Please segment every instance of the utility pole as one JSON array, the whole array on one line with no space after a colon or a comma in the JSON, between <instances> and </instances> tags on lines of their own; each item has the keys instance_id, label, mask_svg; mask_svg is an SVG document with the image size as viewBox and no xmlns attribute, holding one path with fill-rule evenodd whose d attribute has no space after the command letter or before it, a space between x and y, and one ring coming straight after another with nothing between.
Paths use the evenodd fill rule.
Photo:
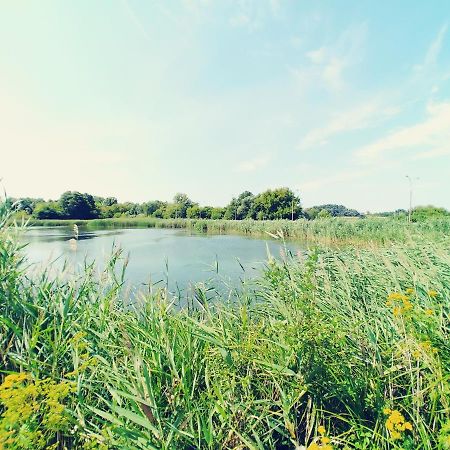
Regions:
<instances>
[{"instance_id":1,"label":"utility pole","mask_svg":"<svg viewBox=\"0 0 450 450\"><path fill-rule=\"evenodd\" d=\"M291 202L291 221L294 221L294 205L295 193L296 193L299 191L296 189L293 191L294 195Z\"/></svg>"},{"instance_id":2,"label":"utility pole","mask_svg":"<svg viewBox=\"0 0 450 450\"><path fill-rule=\"evenodd\" d=\"M411 222L412 209L413 189L413 181L415 181L419 179L418 177L412 178L411 176L407 175L406 176L407 180L408 178L409 184L409 203L408 218L408 222Z\"/></svg>"}]
</instances>

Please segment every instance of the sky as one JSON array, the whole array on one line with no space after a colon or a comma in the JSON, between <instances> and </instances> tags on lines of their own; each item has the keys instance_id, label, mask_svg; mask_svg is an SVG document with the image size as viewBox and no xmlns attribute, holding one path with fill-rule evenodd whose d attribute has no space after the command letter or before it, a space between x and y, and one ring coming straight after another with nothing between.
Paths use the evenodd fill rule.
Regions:
<instances>
[{"instance_id":1,"label":"sky","mask_svg":"<svg viewBox=\"0 0 450 450\"><path fill-rule=\"evenodd\" d=\"M305 207L334 202L365 212L409 208L409 176L412 181L414 205L432 204L450 209L450 4L448 0L311 1L291 0L76 0L44 0L14 1L0 0L0 184L10 196L58 198L63 191L76 190L102 196L115 196L121 201L170 200L176 192L183 192L199 204L223 205L246 189L256 193L283 185L297 191Z\"/></svg>"}]
</instances>

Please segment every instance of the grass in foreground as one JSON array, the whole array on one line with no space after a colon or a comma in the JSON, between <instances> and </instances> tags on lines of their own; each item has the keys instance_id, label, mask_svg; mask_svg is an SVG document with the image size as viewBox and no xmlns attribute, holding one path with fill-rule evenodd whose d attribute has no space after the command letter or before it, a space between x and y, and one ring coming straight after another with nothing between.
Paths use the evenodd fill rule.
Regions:
<instances>
[{"instance_id":1,"label":"grass in foreground","mask_svg":"<svg viewBox=\"0 0 450 450\"><path fill-rule=\"evenodd\" d=\"M108 449L338 449L450 449L450 301L450 261L448 250L441 245L392 246L388 249L316 251L304 262L288 259L280 263L271 260L255 292L242 292L233 304L209 301L200 291L197 312L175 311L164 290L141 300L134 310L124 308L120 292L121 279L117 279L112 267L121 263L119 254L114 255L108 269L98 277L93 267L89 267L76 279L50 278L44 272L39 279L29 279L13 229L7 229L5 212L0 219L0 366L2 370L0 393L0 448L23 449L65 448Z\"/></svg>"}]
</instances>

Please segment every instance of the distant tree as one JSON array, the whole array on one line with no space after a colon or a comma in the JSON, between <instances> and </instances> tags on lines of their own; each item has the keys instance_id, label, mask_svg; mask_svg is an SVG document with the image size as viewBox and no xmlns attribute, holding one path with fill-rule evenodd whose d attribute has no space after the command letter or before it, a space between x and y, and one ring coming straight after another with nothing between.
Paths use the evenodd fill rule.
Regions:
<instances>
[{"instance_id":1,"label":"distant tree","mask_svg":"<svg viewBox=\"0 0 450 450\"><path fill-rule=\"evenodd\" d=\"M156 211L161 209L164 208L165 204L164 202L157 200L153 201L150 201L146 203L143 204L142 209L144 214L148 216L153 216Z\"/></svg>"},{"instance_id":2,"label":"distant tree","mask_svg":"<svg viewBox=\"0 0 450 450\"><path fill-rule=\"evenodd\" d=\"M15 205L15 209L18 211L22 211L29 215L33 213L35 207L38 203L42 203L45 201L41 198L37 199L26 197L28 198L21 198L15 201L14 200Z\"/></svg>"},{"instance_id":3,"label":"distant tree","mask_svg":"<svg viewBox=\"0 0 450 450\"><path fill-rule=\"evenodd\" d=\"M353 209L349 209L343 205L331 204L324 204L326 205L315 206L307 210L308 215L314 219L321 210L327 210L331 216L336 217L362 217L361 213Z\"/></svg>"},{"instance_id":4,"label":"distant tree","mask_svg":"<svg viewBox=\"0 0 450 450\"><path fill-rule=\"evenodd\" d=\"M188 208L187 207L186 216L188 218L202 218L202 208L197 205L195 205Z\"/></svg>"},{"instance_id":5,"label":"distant tree","mask_svg":"<svg viewBox=\"0 0 450 450\"><path fill-rule=\"evenodd\" d=\"M321 210L316 207L311 207L306 209L305 209L304 213L306 218L312 220L316 219L318 214Z\"/></svg>"},{"instance_id":6,"label":"distant tree","mask_svg":"<svg viewBox=\"0 0 450 450\"><path fill-rule=\"evenodd\" d=\"M118 203L117 198L113 197L108 197L102 200L104 201L102 202L104 206L109 206L116 205Z\"/></svg>"},{"instance_id":7,"label":"distant tree","mask_svg":"<svg viewBox=\"0 0 450 450\"><path fill-rule=\"evenodd\" d=\"M213 219L222 219L224 216L225 212L225 208L218 207L214 207L211 209L210 218Z\"/></svg>"},{"instance_id":8,"label":"distant tree","mask_svg":"<svg viewBox=\"0 0 450 450\"><path fill-rule=\"evenodd\" d=\"M67 191L60 196L59 203L63 217L70 219L90 219L99 217L99 212L95 204L93 196L89 194L81 194L80 192L72 191Z\"/></svg>"},{"instance_id":9,"label":"distant tree","mask_svg":"<svg viewBox=\"0 0 450 450\"><path fill-rule=\"evenodd\" d=\"M33 212L33 217L40 220L45 219L59 219L63 217L63 215L61 211L60 206L57 202L42 202L35 205Z\"/></svg>"},{"instance_id":10,"label":"distant tree","mask_svg":"<svg viewBox=\"0 0 450 450\"><path fill-rule=\"evenodd\" d=\"M328 218L332 217L330 211L326 209L321 209L318 213L316 217L317 219Z\"/></svg>"},{"instance_id":11,"label":"distant tree","mask_svg":"<svg viewBox=\"0 0 450 450\"><path fill-rule=\"evenodd\" d=\"M272 190L267 190L256 196L253 201L249 216L255 219L260 220L289 219L293 216L295 220L302 215L302 211L300 203L300 198L296 196L289 188L279 188Z\"/></svg>"},{"instance_id":12,"label":"distant tree","mask_svg":"<svg viewBox=\"0 0 450 450\"><path fill-rule=\"evenodd\" d=\"M245 191L236 198L233 198L227 206L223 217L229 220L233 219L238 220L242 220L248 217L252 208L254 199L254 195L249 191Z\"/></svg>"},{"instance_id":13,"label":"distant tree","mask_svg":"<svg viewBox=\"0 0 450 450\"><path fill-rule=\"evenodd\" d=\"M194 206L194 202L191 200L189 198L186 194L181 193L177 193L174 197L173 202L174 202L174 206L173 211L175 211L175 217L181 218L185 218L186 217L187 209L190 207Z\"/></svg>"},{"instance_id":14,"label":"distant tree","mask_svg":"<svg viewBox=\"0 0 450 450\"><path fill-rule=\"evenodd\" d=\"M419 206L413 209L411 216L412 221L415 222L425 221L430 219L443 218L450 216L450 212L444 208L431 205L427 206Z\"/></svg>"},{"instance_id":15,"label":"distant tree","mask_svg":"<svg viewBox=\"0 0 450 450\"><path fill-rule=\"evenodd\" d=\"M181 218L183 213L183 212L180 208L180 205L175 203L169 203L164 209L162 212L162 217L165 218ZM184 211L184 217L187 215Z\"/></svg>"}]
</instances>

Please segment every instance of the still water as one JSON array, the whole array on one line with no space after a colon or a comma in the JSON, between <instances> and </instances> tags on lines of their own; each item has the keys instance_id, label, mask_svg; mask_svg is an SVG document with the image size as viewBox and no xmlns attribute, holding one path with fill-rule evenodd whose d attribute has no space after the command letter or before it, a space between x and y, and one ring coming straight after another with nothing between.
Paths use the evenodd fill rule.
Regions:
<instances>
[{"instance_id":1,"label":"still water","mask_svg":"<svg viewBox=\"0 0 450 450\"><path fill-rule=\"evenodd\" d=\"M129 256L126 277L127 284L139 289L150 286L168 286L172 292L184 291L200 282L209 285L236 286L240 280L248 280L254 278L263 268L268 258L268 251L274 258L279 258L287 251L297 255L302 249L299 243L284 243L274 239L259 239L236 235L220 235L190 234L185 230L163 229L137 229L79 230L78 240L73 242L74 232L70 227L35 227L27 230L23 239L28 243L25 249L29 261L37 271L44 266L56 270L65 265L74 272L81 269L85 262L95 261L99 269L103 268L114 247L121 247L124 256Z\"/></svg>"}]
</instances>

